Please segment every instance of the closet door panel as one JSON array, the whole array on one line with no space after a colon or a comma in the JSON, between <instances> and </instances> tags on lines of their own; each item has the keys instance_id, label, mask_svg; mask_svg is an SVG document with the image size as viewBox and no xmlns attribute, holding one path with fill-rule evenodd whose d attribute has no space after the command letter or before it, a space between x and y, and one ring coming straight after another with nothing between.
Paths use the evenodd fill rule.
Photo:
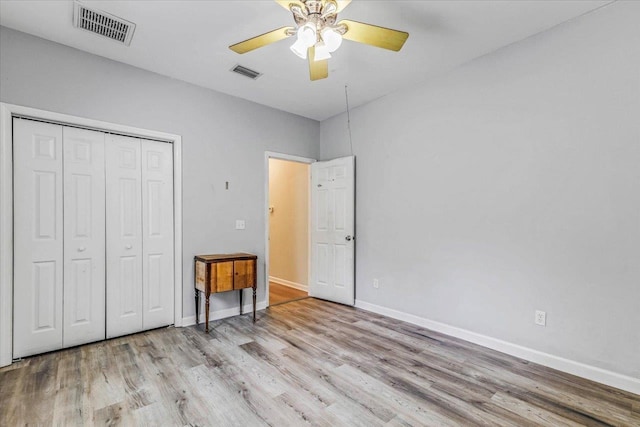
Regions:
<instances>
[{"instance_id":1,"label":"closet door panel","mask_svg":"<svg viewBox=\"0 0 640 427\"><path fill-rule=\"evenodd\" d=\"M106 288L107 300L107 325L106 332L107 338L133 333L143 329L142 291L142 218L141 203L141 145L139 139L107 134L105 143L106 175L107 284Z\"/></svg>"},{"instance_id":2,"label":"closet door panel","mask_svg":"<svg viewBox=\"0 0 640 427\"><path fill-rule=\"evenodd\" d=\"M173 267L174 257L173 214L173 156L171 144L154 141L142 140L142 187L143 261L143 329L149 329L168 325L174 323L174 271Z\"/></svg>"},{"instance_id":3,"label":"closet door panel","mask_svg":"<svg viewBox=\"0 0 640 427\"><path fill-rule=\"evenodd\" d=\"M14 189L14 339L13 357L18 358L62 348L63 330L62 308L63 304L63 201L62 126L21 119L13 119Z\"/></svg>"},{"instance_id":4,"label":"closet door panel","mask_svg":"<svg viewBox=\"0 0 640 427\"><path fill-rule=\"evenodd\" d=\"M105 134L101 132L65 127L63 131L64 175L64 293L63 305L64 319L63 345L67 347L104 339L105 335L105 157L104 148Z\"/></svg>"}]
</instances>

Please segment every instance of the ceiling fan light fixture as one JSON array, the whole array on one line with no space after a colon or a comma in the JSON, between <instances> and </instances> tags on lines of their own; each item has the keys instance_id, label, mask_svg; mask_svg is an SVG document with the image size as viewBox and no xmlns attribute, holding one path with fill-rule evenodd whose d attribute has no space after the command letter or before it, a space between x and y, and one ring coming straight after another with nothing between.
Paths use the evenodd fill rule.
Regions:
<instances>
[{"instance_id":1,"label":"ceiling fan light fixture","mask_svg":"<svg viewBox=\"0 0 640 427\"><path fill-rule=\"evenodd\" d=\"M317 40L317 36L315 27L311 23L307 23L304 25L299 27L297 31L297 40L303 43L307 48L313 46Z\"/></svg>"},{"instance_id":2,"label":"ceiling fan light fixture","mask_svg":"<svg viewBox=\"0 0 640 427\"><path fill-rule=\"evenodd\" d=\"M307 59L307 53L308 47L302 40L298 39L292 46L291 44L290 50L295 54L302 59Z\"/></svg>"},{"instance_id":3,"label":"ceiling fan light fixture","mask_svg":"<svg viewBox=\"0 0 640 427\"><path fill-rule=\"evenodd\" d=\"M321 32L322 39L329 52L334 52L341 46L342 40L342 35L341 35L330 27L325 27Z\"/></svg>"},{"instance_id":4,"label":"ceiling fan light fixture","mask_svg":"<svg viewBox=\"0 0 640 427\"><path fill-rule=\"evenodd\" d=\"M324 43L318 43L315 47L314 61L326 60L327 59L331 58L330 50L328 48Z\"/></svg>"}]
</instances>

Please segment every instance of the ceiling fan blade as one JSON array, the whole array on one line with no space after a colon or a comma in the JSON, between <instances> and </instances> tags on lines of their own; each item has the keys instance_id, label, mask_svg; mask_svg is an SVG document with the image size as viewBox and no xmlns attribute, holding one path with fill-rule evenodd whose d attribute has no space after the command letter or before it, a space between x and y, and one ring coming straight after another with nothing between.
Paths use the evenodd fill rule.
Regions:
<instances>
[{"instance_id":1,"label":"ceiling fan blade","mask_svg":"<svg viewBox=\"0 0 640 427\"><path fill-rule=\"evenodd\" d=\"M399 51L403 46L409 35L407 32L400 31L350 20L342 20L337 25L343 25L347 27L347 31L343 34L343 38L349 40L374 46L394 51Z\"/></svg>"},{"instance_id":2,"label":"ceiling fan blade","mask_svg":"<svg viewBox=\"0 0 640 427\"><path fill-rule=\"evenodd\" d=\"M304 11L304 5L301 1L293 0L275 0L275 2L282 6L284 8L288 10L290 10L290 6L293 4L297 5L303 8Z\"/></svg>"},{"instance_id":3,"label":"ceiling fan blade","mask_svg":"<svg viewBox=\"0 0 640 427\"><path fill-rule=\"evenodd\" d=\"M335 0L335 1L337 5L337 13L341 12L342 10L350 4L352 0Z\"/></svg>"},{"instance_id":4,"label":"ceiling fan blade","mask_svg":"<svg viewBox=\"0 0 640 427\"><path fill-rule=\"evenodd\" d=\"M280 28L229 46L230 49L237 53L242 54L267 45L284 39L290 36L288 33L289 30L294 30L293 27L282 27Z\"/></svg>"},{"instance_id":5,"label":"ceiling fan blade","mask_svg":"<svg viewBox=\"0 0 640 427\"><path fill-rule=\"evenodd\" d=\"M328 60L314 61L315 53L315 47L313 46L308 49L307 55L309 63L310 79L312 81L323 79L328 77Z\"/></svg>"}]
</instances>

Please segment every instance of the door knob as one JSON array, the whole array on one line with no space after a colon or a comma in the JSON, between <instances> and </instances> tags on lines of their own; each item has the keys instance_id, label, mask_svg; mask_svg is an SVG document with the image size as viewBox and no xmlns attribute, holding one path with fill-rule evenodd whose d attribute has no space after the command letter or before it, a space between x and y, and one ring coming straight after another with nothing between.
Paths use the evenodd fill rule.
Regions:
<instances>
[{"instance_id":1,"label":"door knob","mask_svg":"<svg viewBox=\"0 0 640 427\"><path fill-rule=\"evenodd\" d=\"M87 249L84 247L80 247L76 250L78 250L78 252L83 252Z\"/></svg>"},{"instance_id":2,"label":"door knob","mask_svg":"<svg viewBox=\"0 0 640 427\"><path fill-rule=\"evenodd\" d=\"M352 236L349 235L345 237L346 241L351 241L353 239Z\"/></svg>"}]
</instances>

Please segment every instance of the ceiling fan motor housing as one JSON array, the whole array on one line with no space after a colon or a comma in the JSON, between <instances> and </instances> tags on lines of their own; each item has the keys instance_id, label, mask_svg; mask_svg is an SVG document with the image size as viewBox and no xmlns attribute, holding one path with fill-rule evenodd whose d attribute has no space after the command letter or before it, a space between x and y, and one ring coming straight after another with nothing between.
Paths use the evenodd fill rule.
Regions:
<instances>
[{"instance_id":1,"label":"ceiling fan motor housing","mask_svg":"<svg viewBox=\"0 0 640 427\"><path fill-rule=\"evenodd\" d=\"M303 3L306 10L301 10L300 6L292 3L290 9L292 12L297 25L300 26L307 24L311 24L314 26L319 37L322 30L327 27L331 27L335 31L343 35L347 28L343 26L334 27L337 19L337 5L332 1L310 0L303 1Z\"/></svg>"},{"instance_id":2,"label":"ceiling fan motor housing","mask_svg":"<svg viewBox=\"0 0 640 427\"><path fill-rule=\"evenodd\" d=\"M304 2L308 12L308 14L318 14L318 15L322 13L322 11L324 3L323 1L313 0L308 0Z\"/></svg>"}]
</instances>

